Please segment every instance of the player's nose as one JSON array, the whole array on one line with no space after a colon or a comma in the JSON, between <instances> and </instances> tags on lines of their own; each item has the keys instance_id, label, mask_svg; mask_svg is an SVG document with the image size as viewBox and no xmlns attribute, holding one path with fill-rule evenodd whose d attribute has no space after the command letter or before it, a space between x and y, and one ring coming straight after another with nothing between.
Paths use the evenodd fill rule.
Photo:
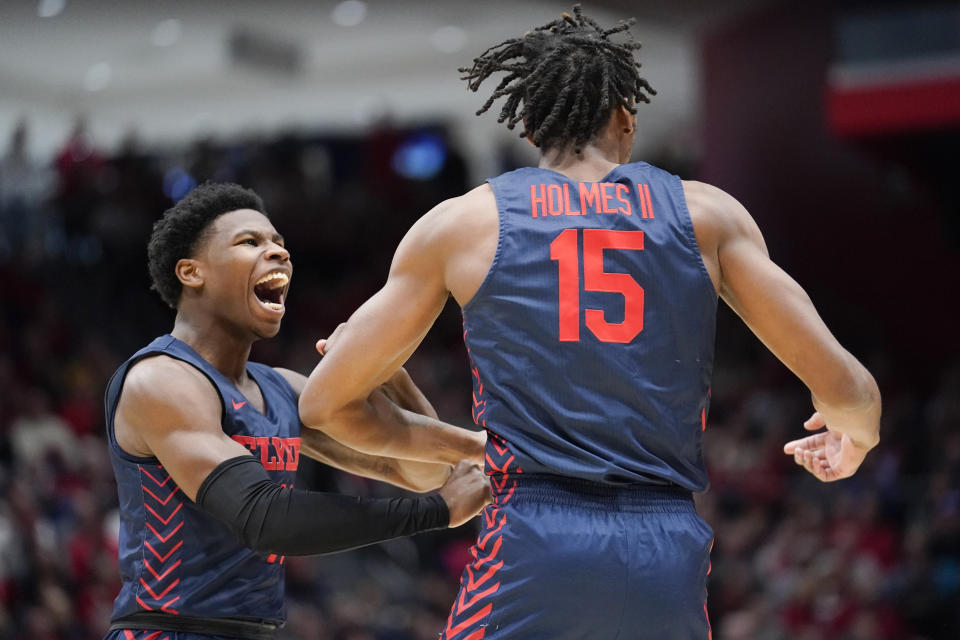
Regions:
<instances>
[{"instance_id":1,"label":"player's nose","mask_svg":"<svg viewBox=\"0 0 960 640\"><path fill-rule=\"evenodd\" d=\"M290 260L290 253L284 246L274 243L273 242L266 255L268 260L285 262Z\"/></svg>"}]
</instances>

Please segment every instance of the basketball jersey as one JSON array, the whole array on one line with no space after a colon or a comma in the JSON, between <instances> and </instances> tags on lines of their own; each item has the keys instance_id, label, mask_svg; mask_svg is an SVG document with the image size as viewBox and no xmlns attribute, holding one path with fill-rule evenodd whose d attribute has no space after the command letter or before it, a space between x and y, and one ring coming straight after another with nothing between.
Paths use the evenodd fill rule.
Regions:
<instances>
[{"instance_id":1,"label":"basketball jersey","mask_svg":"<svg viewBox=\"0 0 960 640\"><path fill-rule=\"evenodd\" d=\"M126 374L135 363L150 356L165 355L188 363L200 370L215 388L222 406L222 430L260 458L273 481L292 487L299 458L300 428L296 394L287 381L270 367L250 362L246 371L259 385L265 404L265 414L261 414L228 379L183 342L167 334L156 339L125 362L110 379L105 398L109 452L118 487L120 520L119 563L122 585L114 605L113 620L144 612L205 618L232 618L279 623L285 620L283 556L257 553L244 546L232 531L185 496L156 458L133 456L120 448L115 437L114 418Z\"/></svg>"},{"instance_id":2,"label":"basketball jersey","mask_svg":"<svg viewBox=\"0 0 960 640\"><path fill-rule=\"evenodd\" d=\"M705 428L714 350L716 293L702 260L679 178L646 163L620 164L599 182L579 182L548 169L522 168L489 180L496 198L499 218L499 239L493 263L478 291L463 309L465 341L473 370L474 420L488 430L487 473L497 476L520 473L553 474L612 484L629 483L675 484L698 492L708 485L701 449L701 432Z\"/></svg>"}]
</instances>

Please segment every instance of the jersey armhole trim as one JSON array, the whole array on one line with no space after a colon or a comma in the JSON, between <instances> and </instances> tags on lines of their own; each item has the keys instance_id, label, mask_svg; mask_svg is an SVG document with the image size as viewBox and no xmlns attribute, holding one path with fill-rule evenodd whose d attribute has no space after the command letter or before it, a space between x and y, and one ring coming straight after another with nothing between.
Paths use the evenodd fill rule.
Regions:
<instances>
[{"instance_id":1,"label":"jersey armhole trim","mask_svg":"<svg viewBox=\"0 0 960 640\"><path fill-rule=\"evenodd\" d=\"M194 364L183 358L165 351L158 350L145 352L140 354L126 363L116 400L111 408L107 426L109 445L116 451L117 455L128 462L137 463L160 463L159 459L154 456L136 456L123 449L116 440L115 431L115 422L116 414L126 377L133 366L150 357L166 356L185 363L199 371L211 384L220 401L221 409L220 425L222 430L224 419L226 415L226 407L225 402L215 382L210 375Z\"/></svg>"},{"instance_id":2,"label":"jersey armhole trim","mask_svg":"<svg viewBox=\"0 0 960 640\"><path fill-rule=\"evenodd\" d=\"M703 260L702 253L696 238L695 232L683 189L682 182L678 176L671 176L671 188L674 192L677 201L679 222L685 239L685 244L692 255L702 276L701 280L713 300L714 309L717 307L719 297L712 280Z\"/></svg>"},{"instance_id":3,"label":"jersey armhole trim","mask_svg":"<svg viewBox=\"0 0 960 640\"><path fill-rule=\"evenodd\" d=\"M252 362L248 361L247 365L252 373L254 367L259 368L259 373L263 375L268 379L272 381L292 398L295 404L299 401L299 396L287 378L281 374L272 366L257 362Z\"/></svg>"},{"instance_id":4,"label":"jersey armhole trim","mask_svg":"<svg viewBox=\"0 0 960 640\"><path fill-rule=\"evenodd\" d=\"M500 261L507 224L505 212L501 207L500 198L496 187L494 186L493 179L489 179L485 182L489 184L495 198L497 208L498 230L498 235L496 251L490 267L480 285L471 298L461 309L463 316L474 306L474 302L480 298L482 293L486 290L498 267Z\"/></svg>"}]
</instances>

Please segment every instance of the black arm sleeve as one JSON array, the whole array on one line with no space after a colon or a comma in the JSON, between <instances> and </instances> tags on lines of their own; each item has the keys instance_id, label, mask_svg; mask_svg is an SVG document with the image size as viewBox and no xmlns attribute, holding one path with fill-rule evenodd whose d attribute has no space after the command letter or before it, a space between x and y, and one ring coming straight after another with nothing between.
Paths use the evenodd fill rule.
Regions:
<instances>
[{"instance_id":1,"label":"black arm sleeve","mask_svg":"<svg viewBox=\"0 0 960 640\"><path fill-rule=\"evenodd\" d=\"M283 487L270 479L261 462L252 456L241 456L223 461L204 480L197 493L196 504L226 524L249 547L259 552L292 555L320 554L346 550L398 537L446 527L449 523L449 512L445 502L437 493L423 496L376 499L307 491Z\"/></svg>"}]
</instances>

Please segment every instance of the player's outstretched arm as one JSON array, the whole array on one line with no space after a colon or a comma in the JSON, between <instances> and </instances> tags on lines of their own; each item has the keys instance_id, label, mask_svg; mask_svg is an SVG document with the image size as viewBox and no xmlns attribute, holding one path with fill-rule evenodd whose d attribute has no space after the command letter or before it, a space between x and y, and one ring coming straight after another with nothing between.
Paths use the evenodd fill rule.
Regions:
<instances>
[{"instance_id":1,"label":"player's outstretched arm","mask_svg":"<svg viewBox=\"0 0 960 640\"><path fill-rule=\"evenodd\" d=\"M804 426L811 431L826 427L827 431L785 445L785 453L795 456L796 461L821 480L830 481L854 474L867 452L879 442L880 396L875 380L862 364L840 345L824 323L804 290L770 259L760 230L742 205L723 191L700 183L684 183L690 208L707 212L702 218L707 224L705 250L712 249L716 254L704 256L718 265L720 295L769 349L804 382L811 392L816 413Z\"/></svg>"},{"instance_id":2,"label":"player's outstretched arm","mask_svg":"<svg viewBox=\"0 0 960 640\"><path fill-rule=\"evenodd\" d=\"M389 380L419 345L448 299L445 271L450 245L445 235L444 215L457 206L456 199L442 204L421 218L408 233L396 251L387 281L383 288L361 306L337 332L336 344L312 372L300 399L300 417L305 426L322 430L339 442L364 453L421 461L454 464L463 458L482 463L484 435L444 423L436 419L406 410L371 392L378 386Z\"/></svg>"},{"instance_id":3,"label":"player's outstretched arm","mask_svg":"<svg viewBox=\"0 0 960 640\"><path fill-rule=\"evenodd\" d=\"M489 483L477 465L460 466L437 493L410 498L371 499L293 489L272 481L259 459L252 456L247 449L224 434L221 427L221 402L209 381L194 367L164 355L139 362L128 371L114 423L118 444L131 455L156 457L188 498L229 527L245 545L257 551L290 555L325 553L344 550L433 529L454 526L472 517L489 498Z\"/></svg>"},{"instance_id":4,"label":"player's outstretched arm","mask_svg":"<svg viewBox=\"0 0 960 640\"><path fill-rule=\"evenodd\" d=\"M422 462L365 454L345 446L321 431L314 429L304 429L301 433L301 452L313 459L346 472L388 483L411 491L422 492L434 490L441 486L451 475L452 467L446 464ZM405 409L436 418L436 412L402 367L389 382L372 392L386 395L391 401ZM306 376L292 370L277 368L277 372L285 377L299 396L306 382Z\"/></svg>"}]
</instances>

